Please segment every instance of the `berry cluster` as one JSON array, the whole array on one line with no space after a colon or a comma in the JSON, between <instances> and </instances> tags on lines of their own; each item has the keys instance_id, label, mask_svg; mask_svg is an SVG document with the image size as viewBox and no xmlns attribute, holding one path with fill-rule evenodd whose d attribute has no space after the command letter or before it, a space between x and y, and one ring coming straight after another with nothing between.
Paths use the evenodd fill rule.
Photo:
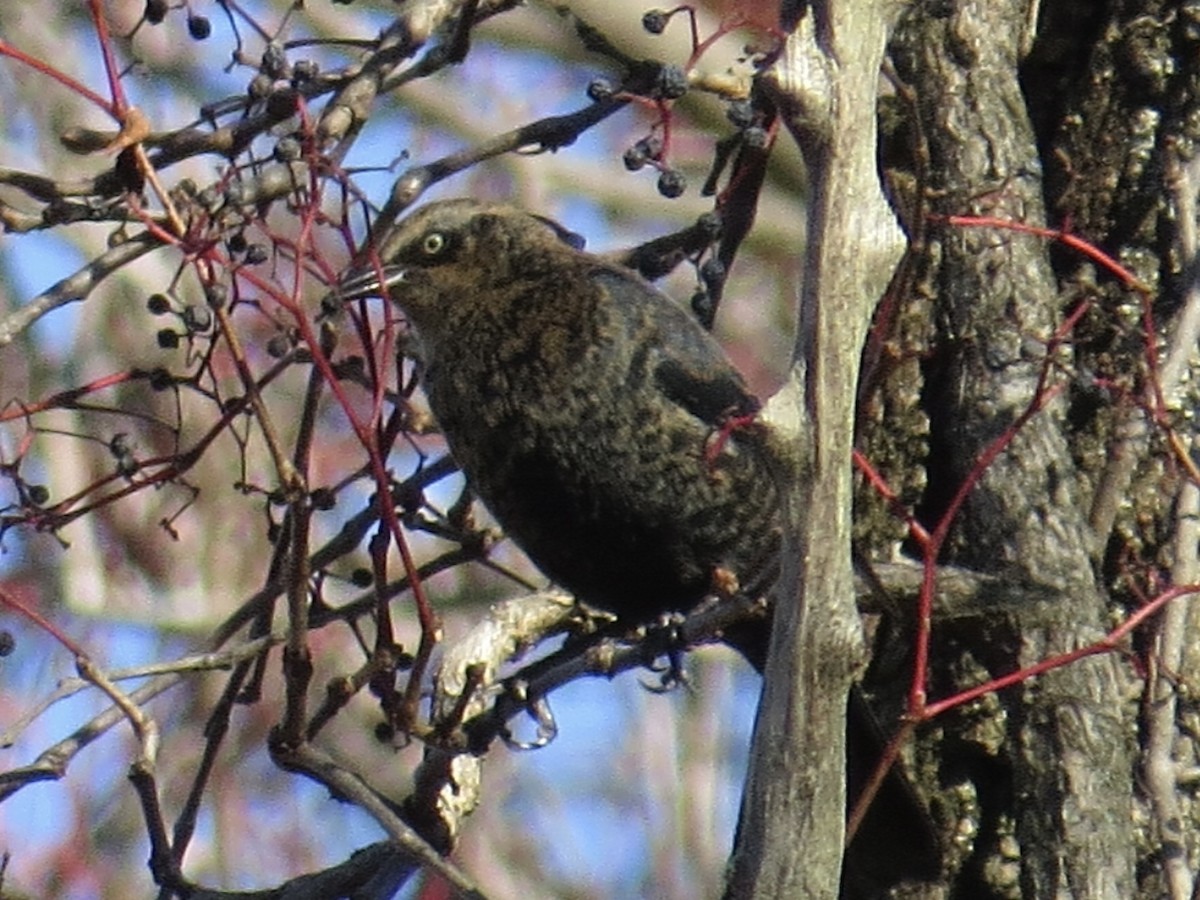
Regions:
<instances>
[{"instance_id":1,"label":"berry cluster","mask_svg":"<svg viewBox=\"0 0 1200 900\"><path fill-rule=\"evenodd\" d=\"M767 130L761 123L761 117L749 99L737 99L730 101L726 109L726 116L728 120L741 134L741 140L749 147L756 149L762 149L767 146L769 138Z\"/></svg>"},{"instance_id":2,"label":"berry cluster","mask_svg":"<svg viewBox=\"0 0 1200 900\"><path fill-rule=\"evenodd\" d=\"M211 21L206 16L195 13L187 7L187 17L186 24L189 35L196 41L201 41L206 39L211 35L212 29ZM170 9L170 0L145 0L143 19L148 25L157 25L162 23Z\"/></svg>"}]
</instances>

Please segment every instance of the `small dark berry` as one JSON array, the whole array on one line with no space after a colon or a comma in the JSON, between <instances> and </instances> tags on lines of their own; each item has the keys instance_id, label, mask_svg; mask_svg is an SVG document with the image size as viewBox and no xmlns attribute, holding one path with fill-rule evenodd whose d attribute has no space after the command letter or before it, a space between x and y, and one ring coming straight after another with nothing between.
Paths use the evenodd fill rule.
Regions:
<instances>
[{"instance_id":1,"label":"small dark berry","mask_svg":"<svg viewBox=\"0 0 1200 900\"><path fill-rule=\"evenodd\" d=\"M174 349L178 347L180 340L179 334L170 329L162 329L157 332L156 339L159 347L163 349Z\"/></svg>"},{"instance_id":2,"label":"small dark berry","mask_svg":"<svg viewBox=\"0 0 1200 900\"><path fill-rule=\"evenodd\" d=\"M43 506L49 499L49 490L43 485L35 484L27 485L27 495L29 502L36 506Z\"/></svg>"},{"instance_id":3,"label":"small dark berry","mask_svg":"<svg viewBox=\"0 0 1200 900\"><path fill-rule=\"evenodd\" d=\"M260 101L266 99L270 94L275 82L270 76L262 73L258 73L252 78L247 87L247 95L254 101Z\"/></svg>"},{"instance_id":4,"label":"small dark berry","mask_svg":"<svg viewBox=\"0 0 1200 900\"><path fill-rule=\"evenodd\" d=\"M147 310L154 315L162 315L170 311L171 305L169 298L165 295L160 293L155 293L148 298L146 304Z\"/></svg>"},{"instance_id":5,"label":"small dark berry","mask_svg":"<svg viewBox=\"0 0 1200 900\"><path fill-rule=\"evenodd\" d=\"M202 15L198 15L190 14L187 21L187 26L189 34L194 40L201 41L207 39L211 34L211 24L208 18Z\"/></svg>"},{"instance_id":6,"label":"small dark berry","mask_svg":"<svg viewBox=\"0 0 1200 900\"><path fill-rule=\"evenodd\" d=\"M341 316L343 306L345 301L335 293L325 295L320 301L320 317L328 319L337 316Z\"/></svg>"},{"instance_id":7,"label":"small dark berry","mask_svg":"<svg viewBox=\"0 0 1200 900\"><path fill-rule=\"evenodd\" d=\"M400 485L396 493L396 499L397 505L409 519L416 516L426 504L424 491L417 485L410 483Z\"/></svg>"},{"instance_id":8,"label":"small dark berry","mask_svg":"<svg viewBox=\"0 0 1200 900\"><path fill-rule=\"evenodd\" d=\"M616 94L616 89L612 82L608 79L603 77L596 77L591 80L587 87L587 97L594 102L602 102L610 99Z\"/></svg>"},{"instance_id":9,"label":"small dark berry","mask_svg":"<svg viewBox=\"0 0 1200 900\"><path fill-rule=\"evenodd\" d=\"M644 166L648 161L659 159L662 153L662 140L656 136L652 135L641 139L624 153L624 165L630 171L636 171Z\"/></svg>"},{"instance_id":10,"label":"small dark berry","mask_svg":"<svg viewBox=\"0 0 1200 900\"><path fill-rule=\"evenodd\" d=\"M191 334L206 333L212 325L213 318L211 308L193 304L185 307L182 314L182 322Z\"/></svg>"},{"instance_id":11,"label":"small dark berry","mask_svg":"<svg viewBox=\"0 0 1200 900\"><path fill-rule=\"evenodd\" d=\"M258 265L266 262L269 258L269 253L267 249L263 244L257 243L252 243L246 248L245 261L248 265Z\"/></svg>"},{"instance_id":12,"label":"small dark berry","mask_svg":"<svg viewBox=\"0 0 1200 900\"><path fill-rule=\"evenodd\" d=\"M675 169L666 169L661 172L658 180L657 187L661 195L672 199L680 196L686 191L686 178L683 173Z\"/></svg>"},{"instance_id":13,"label":"small dark berry","mask_svg":"<svg viewBox=\"0 0 1200 900\"><path fill-rule=\"evenodd\" d=\"M349 581L355 586L361 588L369 587L374 581L373 573L368 569L360 567L351 572Z\"/></svg>"},{"instance_id":14,"label":"small dark berry","mask_svg":"<svg viewBox=\"0 0 1200 900\"><path fill-rule=\"evenodd\" d=\"M292 82L296 85L313 81L319 73L320 69L319 65L315 60L307 59L297 60L293 67Z\"/></svg>"},{"instance_id":15,"label":"small dark berry","mask_svg":"<svg viewBox=\"0 0 1200 900\"><path fill-rule=\"evenodd\" d=\"M666 11L659 9L653 9L648 11L643 15L642 22L643 28L648 32L655 35L662 34L668 24L669 16Z\"/></svg>"},{"instance_id":16,"label":"small dark berry","mask_svg":"<svg viewBox=\"0 0 1200 900\"><path fill-rule=\"evenodd\" d=\"M343 299L331 293L324 296L320 302L320 316L327 318L334 317L342 312L344 305Z\"/></svg>"},{"instance_id":17,"label":"small dark berry","mask_svg":"<svg viewBox=\"0 0 1200 900\"><path fill-rule=\"evenodd\" d=\"M746 128L743 133L743 139L747 147L754 149L762 149L766 147L768 142L768 132L762 127L757 125Z\"/></svg>"},{"instance_id":18,"label":"small dark berry","mask_svg":"<svg viewBox=\"0 0 1200 900\"><path fill-rule=\"evenodd\" d=\"M133 448L133 443L127 432L117 432L110 440L108 446L110 452L115 457L132 456Z\"/></svg>"},{"instance_id":19,"label":"small dark berry","mask_svg":"<svg viewBox=\"0 0 1200 900\"><path fill-rule=\"evenodd\" d=\"M287 162L299 159L302 154L302 146L299 140L292 136L284 136L276 143L273 153L274 158L279 162Z\"/></svg>"},{"instance_id":20,"label":"small dark berry","mask_svg":"<svg viewBox=\"0 0 1200 900\"><path fill-rule=\"evenodd\" d=\"M174 379L171 375L168 370L160 367L151 371L149 375L149 383L152 390L156 391L161 391L171 387L174 383Z\"/></svg>"},{"instance_id":21,"label":"small dark berry","mask_svg":"<svg viewBox=\"0 0 1200 900\"><path fill-rule=\"evenodd\" d=\"M749 100L741 99L730 102L726 109L726 116L729 122L737 128L742 129L752 125L754 121L754 109Z\"/></svg>"},{"instance_id":22,"label":"small dark berry","mask_svg":"<svg viewBox=\"0 0 1200 900\"><path fill-rule=\"evenodd\" d=\"M144 17L147 22L152 25L160 24L164 20L169 8L168 4L168 0L146 0L144 12Z\"/></svg>"},{"instance_id":23,"label":"small dark berry","mask_svg":"<svg viewBox=\"0 0 1200 900\"><path fill-rule=\"evenodd\" d=\"M0 657L5 657L9 655L15 650L16 642L14 637L10 631L3 629L0 633Z\"/></svg>"},{"instance_id":24,"label":"small dark berry","mask_svg":"<svg viewBox=\"0 0 1200 900\"><path fill-rule=\"evenodd\" d=\"M268 115L273 119L281 121L290 117L296 112L298 95L294 88L287 86L273 90L267 100L266 107Z\"/></svg>"},{"instance_id":25,"label":"small dark berry","mask_svg":"<svg viewBox=\"0 0 1200 900\"><path fill-rule=\"evenodd\" d=\"M247 247L247 241L243 233L238 232L229 237L227 241L227 248L230 253L235 255L243 253Z\"/></svg>"},{"instance_id":26,"label":"small dark berry","mask_svg":"<svg viewBox=\"0 0 1200 900\"><path fill-rule=\"evenodd\" d=\"M266 351L269 356L276 359L280 359L287 355L293 346L293 342L290 336L284 331L278 331L269 338L266 344Z\"/></svg>"},{"instance_id":27,"label":"small dark berry","mask_svg":"<svg viewBox=\"0 0 1200 900\"><path fill-rule=\"evenodd\" d=\"M662 140L654 134L640 140L638 144L642 147L648 158L656 160L661 157L663 148Z\"/></svg>"},{"instance_id":28,"label":"small dark berry","mask_svg":"<svg viewBox=\"0 0 1200 900\"><path fill-rule=\"evenodd\" d=\"M681 66L674 64L665 64L660 69L656 81L654 93L664 99L673 100L684 96L688 89L688 78L685 69Z\"/></svg>"},{"instance_id":29,"label":"small dark berry","mask_svg":"<svg viewBox=\"0 0 1200 900\"><path fill-rule=\"evenodd\" d=\"M327 487L321 487L312 491L310 497L313 508L318 510L325 511L332 509L336 506L337 500L335 492L331 489Z\"/></svg>"},{"instance_id":30,"label":"small dark berry","mask_svg":"<svg viewBox=\"0 0 1200 900\"><path fill-rule=\"evenodd\" d=\"M273 79L283 78L287 68L287 61L285 52L282 45L272 41L266 45L261 60L259 70L264 74Z\"/></svg>"}]
</instances>

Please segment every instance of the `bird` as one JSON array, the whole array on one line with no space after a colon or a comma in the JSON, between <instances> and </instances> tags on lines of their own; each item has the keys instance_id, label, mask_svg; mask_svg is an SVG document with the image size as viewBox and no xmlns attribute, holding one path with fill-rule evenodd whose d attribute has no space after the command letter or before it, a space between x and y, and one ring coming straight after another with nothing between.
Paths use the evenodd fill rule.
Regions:
<instances>
[{"instance_id":1,"label":"bird","mask_svg":"<svg viewBox=\"0 0 1200 900\"><path fill-rule=\"evenodd\" d=\"M686 310L632 270L582 250L580 239L553 221L504 204L458 199L428 204L400 222L379 247L383 280L370 268L341 286L343 298L383 291L403 310L415 331L424 393L449 450L474 492L508 535L549 578L589 605L613 613L624 623L642 624L665 612L689 610L717 588L740 584L768 567L780 543L779 497L761 427L752 422L760 405L713 336Z\"/></svg>"},{"instance_id":2,"label":"bird","mask_svg":"<svg viewBox=\"0 0 1200 900\"><path fill-rule=\"evenodd\" d=\"M471 488L508 535L548 577L586 603L614 614L620 624L646 624L665 612L686 611L713 593L764 589L777 565L781 544L781 494L774 474L769 426L755 420L761 406L715 338L684 308L630 268L585 251L580 238L551 219L502 203L463 198L429 203L399 222L378 241L379 267L362 265L341 281L337 292L343 300L384 294L402 309L414 331L424 393L450 452ZM871 839L851 843L848 868L865 873L882 841L891 851L871 879L885 884L937 870L926 815L904 780L891 774L863 825ZM883 741L860 697L848 706L849 780L852 797L878 758ZM762 618L726 630L724 638L762 672L771 622Z\"/></svg>"}]
</instances>

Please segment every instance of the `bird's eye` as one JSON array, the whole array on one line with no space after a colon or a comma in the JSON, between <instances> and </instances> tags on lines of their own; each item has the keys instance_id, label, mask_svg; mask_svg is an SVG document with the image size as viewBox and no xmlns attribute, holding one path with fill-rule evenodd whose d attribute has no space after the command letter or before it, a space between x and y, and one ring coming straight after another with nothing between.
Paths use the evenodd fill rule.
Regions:
<instances>
[{"instance_id":1,"label":"bird's eye","mask_svg":"<svg viewBox=\"0 0 1200 900\"><path fill-rule=\"evenodd\" d=\"M431 232L424 237L422 244L422 250L428 256L435 256L442 252L447 243L444 235L439 232Z\"/></svg>"}]
</instances>

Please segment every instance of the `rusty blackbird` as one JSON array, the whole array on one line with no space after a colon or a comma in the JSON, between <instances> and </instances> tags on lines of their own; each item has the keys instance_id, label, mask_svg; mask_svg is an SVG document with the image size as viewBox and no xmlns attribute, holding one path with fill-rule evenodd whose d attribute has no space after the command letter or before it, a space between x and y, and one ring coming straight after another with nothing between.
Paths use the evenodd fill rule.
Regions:
<instances>
[{"instance_id":1,"label":"rusty blackbird","mask_svg":"<svg viewBox=\"0 0 1200 900\"><path fill-rule=\"evenodd\" d=\"M778 547L777 494L756 429L736 426L759 408L719 345L691 314L632 271L582 251L578 239L553 222L509 206L459 199L427 205L400 223L380 247L386 291L415 325L427 399L452 453L472 488L508 534L549 577L584 601L632 623L645 622L663 611L688 609L713 590L714 576L750 580L766 566ZM374 272L343 285L343 296L381 291Z\"/></svg>"},{"instance_id":2,"label":"rusty blackbird","mask_svg":"<svg viewBox=\"0 0 1200 900\"><path fill-rule=\"evenodd\" d=\"M344 299L383 293L399 304L416 330L424 390L452 454L475 492L510 536L548 576L582 600L633 624L648 621L663 611L688 609L714 590L714 578L759 587L774 567L780 544L778 497L761 427L744 427L759 406L718 344L693 316L633 271L583 251L580 239L548 219L505 205L460 199L428 204L399 223L380 243L383 282L372 268L351 274L338 290ZM848 856L845 896L852 896L857 879L884 885L937 871L928 818L896 772L891 773ZM849 710L849 791L854 797L878 757L880 737L858 695ZM724 635L761 671L765 655L768 622L759 619Z\"/></svg>"}]
</instances>

